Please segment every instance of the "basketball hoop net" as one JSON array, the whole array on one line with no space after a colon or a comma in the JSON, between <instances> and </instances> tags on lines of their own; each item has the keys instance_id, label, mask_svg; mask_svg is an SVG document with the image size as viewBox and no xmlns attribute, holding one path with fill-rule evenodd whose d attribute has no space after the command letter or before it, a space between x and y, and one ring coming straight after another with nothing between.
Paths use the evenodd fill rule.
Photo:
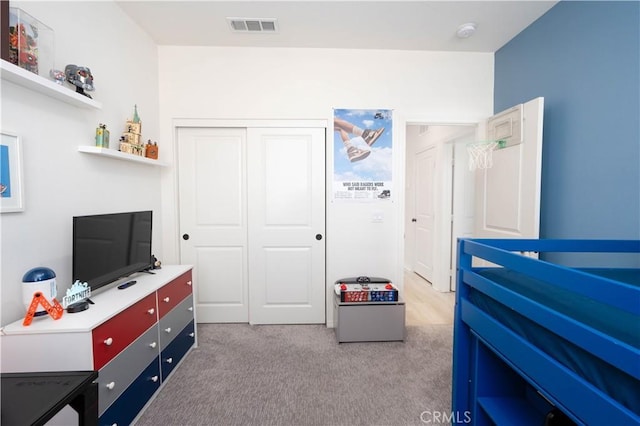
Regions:
<instances>
[{"instance_id":1,"label":"basketball hoop net","mask_svg":"<svg viewBox=\"0 0 640 426\"><path fill-rule=\"evenodd\" d=\"M500 146L500 141L482 141L468 144L467 148L469 156L469 170L473 171L477 169L484 169L491 168L493 164L492 161L492 154L496 147Z\"/></svg>"}]
</instances>

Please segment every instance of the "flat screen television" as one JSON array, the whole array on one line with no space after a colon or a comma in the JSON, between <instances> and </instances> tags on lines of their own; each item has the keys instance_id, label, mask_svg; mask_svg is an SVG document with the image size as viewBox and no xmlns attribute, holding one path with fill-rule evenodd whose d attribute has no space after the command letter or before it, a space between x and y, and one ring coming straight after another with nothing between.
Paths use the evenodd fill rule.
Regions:
<instances>
[{"instance_id":1,"label":"flat screen television","mask_svg":"<svg viewBox=\"0 0 640 426\"><path fill-rule=\"evenodd\" d=\"M152 211L138 211L132 212L103 214L73 217L72 281L87 282L93 292L98 289L137 272L149 270L153 265L151 248L152 228Z\"/></svg>"}]
</instances>

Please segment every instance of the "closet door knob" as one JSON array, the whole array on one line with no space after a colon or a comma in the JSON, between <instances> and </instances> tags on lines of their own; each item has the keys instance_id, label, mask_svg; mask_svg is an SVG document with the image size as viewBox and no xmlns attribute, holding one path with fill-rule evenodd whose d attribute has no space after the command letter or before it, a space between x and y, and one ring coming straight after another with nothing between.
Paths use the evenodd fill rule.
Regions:
<instances>
[{"instance_id":1,"label":"closet door knob","mask_svg":"<svg viewBox=\"0 0 640 426\"><path fill-rule=\"evenodd\" d=\"M182 238L186 241L187 239L188 241L190 237L189 234L183 234Z\"/></svg>"}]
</instances>

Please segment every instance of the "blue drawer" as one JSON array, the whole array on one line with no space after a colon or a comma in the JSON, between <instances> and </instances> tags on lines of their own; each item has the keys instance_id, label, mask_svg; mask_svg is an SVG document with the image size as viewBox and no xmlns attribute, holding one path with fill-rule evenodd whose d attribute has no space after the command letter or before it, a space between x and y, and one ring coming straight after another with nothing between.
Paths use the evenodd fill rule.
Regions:
<instances>
[{"instance_id":1,"label":"blue drawer","mask_svg":"<svg viewBox=\"0 0 640 426\"><path fill-rule=\"evenodd\" d=\"M159 376L159 364L157 356L138 377L103 414L99 420L99 424L106 426L118 425L122 426L129 425L152 396L158 389L161 383Z\"/></svg>"},{"instance_id":2,"label":"blue drawer","mask_svg":"<svg viewBox=\"0 0 640 426\"><path fill-rule=\"evenodd\" d=\"M195 341L194 321L191 321L173 340L161 353L161 359L162 381L166 380L176 366L187 352L193 345Z\"/></svg>"}]
</instances>

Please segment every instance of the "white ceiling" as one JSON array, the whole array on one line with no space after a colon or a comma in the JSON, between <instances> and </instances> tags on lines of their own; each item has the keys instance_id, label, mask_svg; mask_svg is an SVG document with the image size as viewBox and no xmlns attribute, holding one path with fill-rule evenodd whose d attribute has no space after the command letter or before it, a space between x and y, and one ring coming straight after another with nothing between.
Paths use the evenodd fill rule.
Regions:
<instances>
[{"instance_id":1,"label":"white ceiling","mask_svg":"<svg viewBox=\"0 0 640 426\"><path fill-rule=\"evenodd\" d=\"M188 1L145 0L141 1L126 0L115 2L160 45L224 46L235 47L282 47L416 50L443 51L495 52L557 3L557 1L507 1L363 1L314 1L310 0L294 1L243 0L223 1L212 0ZM227 17L240 18L275 18L279 29L278 33L233 33L227 21ZM456 38L457 28L467 22L477 23L477 31L470 39Z\"/></svg>"}]
</instances>

